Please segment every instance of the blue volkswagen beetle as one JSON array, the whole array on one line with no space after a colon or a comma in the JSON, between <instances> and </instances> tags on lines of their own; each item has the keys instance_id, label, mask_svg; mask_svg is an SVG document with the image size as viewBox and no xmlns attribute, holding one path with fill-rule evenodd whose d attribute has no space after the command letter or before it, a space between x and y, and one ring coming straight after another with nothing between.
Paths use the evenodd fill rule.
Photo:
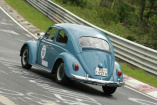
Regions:
<instances>
[{"instance_id":1,"label":"blue volkswagen beetle","mask_svg":"<svg viewBox=\"0 0 157 105\"><path fill-rule=\"evenodd\" d=\"M116 91L117 87L124 85L123 78L122 70L119 64L115 59L114 53L113 46L111 42L107 36L103 33L95 29L86 26L66 23L59 23L61 24L56 24L50 27L42 38L40 38L36 41L29 41L25 42L21 49L20 54L22 67L26 69L30 69L33 65L44 69L54 74L56 78L56 82L63 85L67 84L71 81L69 80L74 80L80 82L92 84L102 86L102 88L105 94L112 94Z\"/></svg>"}]
</instances>

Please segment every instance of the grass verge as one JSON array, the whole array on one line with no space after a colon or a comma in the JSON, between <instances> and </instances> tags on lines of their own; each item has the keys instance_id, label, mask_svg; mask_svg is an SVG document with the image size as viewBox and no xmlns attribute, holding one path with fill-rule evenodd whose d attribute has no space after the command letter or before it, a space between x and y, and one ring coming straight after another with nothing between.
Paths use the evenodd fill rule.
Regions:
<instances>
[{"instance_id":1,"label":"grass verge","mask_svg":"<svg viewBox=\"0 0 157 105\"><path fill-rule=\"evenodd\" d=\"M46 31L48 27L54 24L56 24L50 20L50 19L34 8L32 7L23 0L4 0L10 5L20 14L26 19L37 27L41 29L42 31ZM157 79L153 76L148 74L144 71L141 69L133 69L125 64L126 63L120 63L121 67L122 67L123 73L134 78L138 80L146 83L155 87L157 87Z\"/></svg>"},{"instance_id":2,"label":"grass verge","mask_svg":"<svg viewBox=\"0 0 157 105\"><path fill-rule=\"evenodd\" d=\"M36 9L32 7L28 4L27 4L25 0L4 0L12 7L27 20L43 31L45 32L48 28L49 27L54 24L56 24L48 18L43 14Z\"/></svg>"},{"instance_id":3,"label":"grass verge","mask_svg":"<svg viewBox=\"0 0 157 105\"><path fill-rule=\"evenodd\" d=\"M138 80L148 84L152 86L157 87L157 78L154 76L149 74L143 70L138 68L137 69L133 69L128 66L124 63L120 63L121 66L124 74L125 74Z\"/></svg>"}]
</instances>

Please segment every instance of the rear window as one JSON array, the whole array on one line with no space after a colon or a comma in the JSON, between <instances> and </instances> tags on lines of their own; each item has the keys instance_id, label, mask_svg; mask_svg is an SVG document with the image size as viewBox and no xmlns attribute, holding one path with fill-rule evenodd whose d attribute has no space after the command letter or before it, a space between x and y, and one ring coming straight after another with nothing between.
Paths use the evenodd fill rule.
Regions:
<instances>
[{"instance_id":1,"label":"rear window","mask_svg":"<svg viewBox=\"0 0 157 105\"><path fill-rule=\"evenodd\" d=\"M85 47L96 48L104 50L110 51L110 47L108 43L108 42L103 39L98 38L94 37L82 37L79 39L79 43L81 47Z\"/></svg>"}]
</instances>

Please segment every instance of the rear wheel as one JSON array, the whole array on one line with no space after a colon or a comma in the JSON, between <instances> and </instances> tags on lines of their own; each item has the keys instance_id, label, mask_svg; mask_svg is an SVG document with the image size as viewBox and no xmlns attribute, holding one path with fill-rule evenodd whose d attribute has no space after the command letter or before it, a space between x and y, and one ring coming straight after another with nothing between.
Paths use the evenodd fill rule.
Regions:
<instances>
[{"instance_id":1,"label":"rear wheel","mask_svg":"<svg viewBox=\"0 0 157 105\"><path fill-rule=\"evenodd\" d=\"M56 77L56 81L58 84L65 85L69 84L70 80L66 75L65 73L64 64L63 62L60 62L57 68Z\"/></svg>"},{"instance_id":2,"label":"rear wheel","mask_svg":"<svg viewBox=\"0 0 157 105\"><path fill-rule=\"evenodd\" d=\"M22 53L21 60L22 67L26 69L29 69L33 66L29 64L28 65L29 55L29 50L28 46L25 46L23 49Z\"/></svg>"},{"instance_id":3,"label":"rear wheel","mask_svg":"<svg viewBox=\"0 0 157 105\"><path fill-rule=\"evenodd\" d=\"M110 95L114 93L116 91L117 87L104 86L102 86L102 88L104 92L106 95Z\"/></svg>"}]
</instances>

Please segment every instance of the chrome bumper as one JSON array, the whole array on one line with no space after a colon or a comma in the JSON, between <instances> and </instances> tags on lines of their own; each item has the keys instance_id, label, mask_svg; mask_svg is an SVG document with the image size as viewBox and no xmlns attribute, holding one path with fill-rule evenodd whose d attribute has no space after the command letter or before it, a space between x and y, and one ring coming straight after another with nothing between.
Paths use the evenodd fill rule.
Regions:
<instances>
[{"instance_id":1,"label":"chrome bumper","mask_svg":"<svg viewBox=\"0 0 157 105\"><path fill-rule=\"evenodd\" d=\"M125 83L124 82L120 82L120 80L119 78L117 82L109 81L100 80L89 78L88 75L85 77L80 76L72 74L71 73L71 77L72 79L81 80L85 82L91 82L92 84L96 84L109 85L118 86L119 87L124 85Z\"/></svg>"}]
</instances>

